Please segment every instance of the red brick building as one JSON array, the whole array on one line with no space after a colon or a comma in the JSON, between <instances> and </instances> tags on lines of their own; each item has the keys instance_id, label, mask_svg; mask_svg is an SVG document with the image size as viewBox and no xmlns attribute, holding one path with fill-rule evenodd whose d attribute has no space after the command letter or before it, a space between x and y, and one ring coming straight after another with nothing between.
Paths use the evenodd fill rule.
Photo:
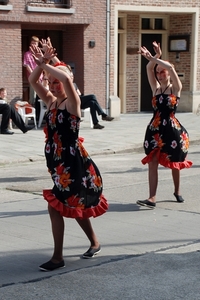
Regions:
<instances>
[{"instance_id":1,"label":"red brick building","mask_svg":"<svg viewBox=\"0 0 200 300\"><path fill-rule=\"evenodd\" d=\"M22 65L23 57L23 53L28 50L31 35L35 35L41 38L45 38L50 37L54 47L57 49L58 57L62 60L71 64L74 69L75 76L75 80L80 90L84 93L95 93L104 108L105 107L106 87L105 83L106 69L106 0L97 1L91 0L86 1L76 0L68 1L70 0L48 0L44 1L40 0L10 0L7 5L3 5L0 0L0 45L1 53L0 76L0 86L7 88L10 100L17 97L27 100L29 93L25 69ZM96 44L93 48L93 40Z\"/></svg>"},{"instance_id":2,"label":"red brick building","mask_svg":"<svg viewBox=\"0 0 200 300\"><path fill-rule=\"evenodd\" d=\"M74 0L9 0L5 5L0 1L0 47L1 51L0 78L1 86L7 88L10 99L18 97L28 100L28 84L22 64L23 53L28 49L30 37L34 34L40 38L50 37L54 46L57 50L59 58L73 66L75 75L75 81L78 85L80 90L86 94L91 93L96 94L99 101L104 108L109 108L110 104L109 97L113 100L118 99L120 104L119 112L130 113L151 110L150 102L151 92L147 81L145 68L146 62L137 53L139 46L144 45L150 47L153 40L161 42L163 53L162 57L174 64L183 84L183 88L178 111L195 111L200 102L200 73L199 42L199 0L174 2L154 0L146 2L139 0L125 0L121 1L111 0L90 0L86 1Z\"/></svg>"}]
</instances>

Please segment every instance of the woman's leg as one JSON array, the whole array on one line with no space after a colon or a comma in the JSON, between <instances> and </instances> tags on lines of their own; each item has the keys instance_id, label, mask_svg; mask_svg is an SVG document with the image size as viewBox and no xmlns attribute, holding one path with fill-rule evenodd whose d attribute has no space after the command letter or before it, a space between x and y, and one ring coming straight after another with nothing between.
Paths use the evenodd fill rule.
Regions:
<instances>
[{"instance_id":1,"label":"woman's leg","mask_svg":"<svg viewBox=\"0 0 200 300\"><path fill-rule=\"evenodd\" d=\"M52 230L54 242L54 252L52 257L51 260L54 263L58 263L62 261L63 259L63 249L64 231L64 222L63 218L58 211L57 211L49 205L48 204L48 209L51 221L52 226Z\"/></svg>"},{"instance_id":2,"label":"woman's leg","mask_svg":"<svg viewBox=\"0 0 200 300\"><path fill-rule=\"evenodd\" d=\"M174 195L178 203L179 202L181 203L184 202L184 200L180 194L180 170L176 169L172 169L172 174L174 185Z\"/></svg>"},{"instance_id":3,"label":"woman's leg","mask_svg":"<svg viewBox=\"0 0 200 300\"><path fill-rule=\"evenodd\" d=\"M172 169L172 176L174 184L174 192L176 195L180 195L180 170L176 169Z\"/></svg>"},{"instance_id":4,"label":"woman's leg","mask_svg":"<svg viewBox=\"0 0 200 300\"><path fill-rule=\"evenodd\" d=\"M148 171L149 187L149 196L148 200L154 202L156 202L156 194L158 182L158 161L155 155L154 156L152 160L149 164L148 169L149 167Z\"/></svg>"},{"instance_id":5,"label":"woman's leg","mask_svg":"<svg viewBox=\"0 0 200 300\"><path fill-rule=\"evenodd\" d=\"M99 247L99 243L93 229L91 224L90 219L83 219L77 218L76 220L82 229L85 233L89 240L91 244L91 248L94 248L95 249Z\"/></svg>"}]
</instances>

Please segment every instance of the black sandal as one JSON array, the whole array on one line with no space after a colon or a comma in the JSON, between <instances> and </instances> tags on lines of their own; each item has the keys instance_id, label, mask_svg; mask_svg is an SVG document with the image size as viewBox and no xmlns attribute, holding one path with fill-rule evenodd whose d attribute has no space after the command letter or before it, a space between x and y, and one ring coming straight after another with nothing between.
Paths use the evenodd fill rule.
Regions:
<instances>
[{"instance_id":1,"label":"black sandal","mask_svg":"<svg viewBox=\"0 0 200 300\"><path fill-rule=\"evenodd\" d=\"M91 248L91 247L86 251L88 252L86 252L81 256L84 258L92 258L101 251L101 247L99 244L99 247L95 249L96 248Z\"/></svg>"},{"instance_id":2,"label":"black sandal","mask_svg":"<svg viewBox=\"0 0 200 300\"><path fill-rule=\"evenodd\" d=\"M184 202L184 199L182 198L183 197L174 193L175 199L176 197L177 202L181 203Z\"/></svg>"},{"instance_id":3,"label":"black sandal","mask_svg":"<svg viewBox=\"0 0 200 300\"><path fill-rule=\"evenodd\" d=\"M39 267L40 270L43 271L52 271L59 268L63 268L65 267L65 263L63 259L62 261L58 263L53 263L51 260L45 263L40 266Z\"/></svg>"},{"instance_id":4,"label":"black sandal","mask_svg":"<svg viewBox=\"0 0 200 300\"><path fill-rule=\"evenodd\" d=\"M136 203L139 205L147 207L153 209L156 207L156 203L154 202L152 202L148 200L138 200Z\"/></svg>"}]
</instances>

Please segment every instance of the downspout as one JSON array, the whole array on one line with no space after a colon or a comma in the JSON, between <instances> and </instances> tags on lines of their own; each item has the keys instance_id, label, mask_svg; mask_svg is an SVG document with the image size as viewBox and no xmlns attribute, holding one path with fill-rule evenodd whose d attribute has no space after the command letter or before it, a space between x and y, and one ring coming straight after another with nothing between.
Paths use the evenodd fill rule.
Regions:
<instances>
[{"instance_id":1,"label":"downspout","mask_svg":"<svg viewBox=\"0 0 200 300\"><path fill-rule=\"evenodd\" d=\"M110 0L107 0L106 15L106 110L109 116L110 105L109 104L109 100L110 84L109 80L110 80L110 45Z\"/></svg>"}]
</instances>

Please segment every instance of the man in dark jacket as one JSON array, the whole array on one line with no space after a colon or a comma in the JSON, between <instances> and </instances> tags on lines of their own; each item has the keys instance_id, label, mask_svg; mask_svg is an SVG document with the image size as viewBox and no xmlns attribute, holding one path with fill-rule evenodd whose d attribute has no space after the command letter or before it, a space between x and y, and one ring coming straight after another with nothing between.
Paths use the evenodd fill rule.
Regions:
<instances>
[{"instance_id":1,"label":"man in dark jacket","mask_svg":"<svg viewBox=\"0 0 200 300\"><path fill-rule=\"evenodd\" d=\"M36 126L31 126L25 125L25 124L20 115L15 109L14 107L9 105L6 101L7 92L5 88L1 88L0 91L0 101L1 99L3 103L0 102L0 114L2 114L1 130L1 134L14 134L14 132L10 131L8 128L10 119L12 119L13 123L24 133L34 128Z\"/></svg>"}]
</instances>

